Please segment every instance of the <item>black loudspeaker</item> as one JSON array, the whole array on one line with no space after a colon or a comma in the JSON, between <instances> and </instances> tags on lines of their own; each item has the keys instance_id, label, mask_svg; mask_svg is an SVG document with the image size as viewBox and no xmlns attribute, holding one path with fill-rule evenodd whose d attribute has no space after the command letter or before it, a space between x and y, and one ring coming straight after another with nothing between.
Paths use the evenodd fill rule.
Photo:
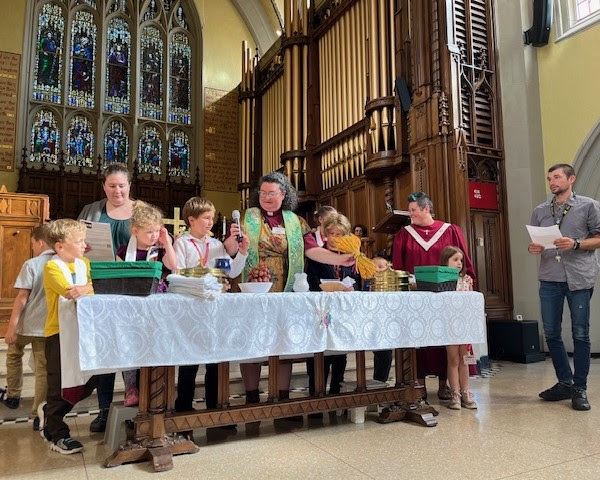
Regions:
<instances>
[{"instance_id":1,"label":"black loudspeaker","mask_svg":"<svg viewBox=\"0 0 600 480\"><path fill-rule=\"evenodd\" d=\"M487 324L488 329L487 333L489 354L490 359L505 360L523 363L531 363L545 360L545 354L540 352L540 348L538 330L538 322L531 320L515 321L517 320L498 320L490 319Z\"/></svg>"},{"instance_id":2,"label":"black loudspeaker","mask_svg":"<svg viewBox=\"0 0 600 480\"><path fill-rule=\"evenodd\" d=\"M409 90L405 79L402 76L396 77L395 86L396 93L400 101L403 113L407 113L412 103Z\"/></svg>"},{"instance_id":3,"label":"black loudspeaker","mask_svg":"<svg viewBox=\"0 0 600 480\"><path fill-rule=\"evenodd\" d=\"M524 42L526 45L530 45L537 47L544 46L548 43L549 35L552 23L553 9L553 0L533 0L533 23L530 29L524 32Z\"/></svg>"}]
</instances>

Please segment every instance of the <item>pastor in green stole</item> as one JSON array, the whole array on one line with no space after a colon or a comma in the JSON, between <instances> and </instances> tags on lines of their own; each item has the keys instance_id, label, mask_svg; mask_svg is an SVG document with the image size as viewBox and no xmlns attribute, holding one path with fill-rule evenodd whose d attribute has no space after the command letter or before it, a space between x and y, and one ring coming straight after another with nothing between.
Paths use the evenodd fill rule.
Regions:
<instances>
[{"instance_id":1,"label":"pastor in green stole","mask_svg":"<svg viewBox=\"0 0 600 480\"><path fill-rule=\"evenodd\" d=\"M286 234L288 262L288 271L284 291L291 293L295 274L304 271L304 244L302 227L301 223L296 214L289 210L282 210ZM244 218L244 231L249 239L249 243L248 256L245 267L242 273L242 282L246 282L248 278L248 272L253 268L257 266L259 262L259 244L261 228L263 220L260 208L254 207L246 210Z\"/></svg>"}]
</instances>

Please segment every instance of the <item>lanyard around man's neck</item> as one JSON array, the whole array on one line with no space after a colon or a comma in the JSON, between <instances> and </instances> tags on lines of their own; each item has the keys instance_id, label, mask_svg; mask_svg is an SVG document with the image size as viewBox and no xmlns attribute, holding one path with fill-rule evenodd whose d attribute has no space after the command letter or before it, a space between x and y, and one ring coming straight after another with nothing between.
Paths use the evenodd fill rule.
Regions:
<instances>
[{"instance_id":1,"label":"lanyard around man's neck","mask_svg":"<svg viewBox=\"0 0 600 480\"><path fill-rule=\"evenodd\" d=\"M571 209L572 205L568 203L570 197L562 203L561 209L559 211L562 209L562 213L559 218L556 218L556 207L558 207L558 203L556 201L556 197L554 197L551 202L550 207L551 213L556 225L560 228L565 217ZM573 195L574 197L574 192Z\"/></svg>"}]
</instances>

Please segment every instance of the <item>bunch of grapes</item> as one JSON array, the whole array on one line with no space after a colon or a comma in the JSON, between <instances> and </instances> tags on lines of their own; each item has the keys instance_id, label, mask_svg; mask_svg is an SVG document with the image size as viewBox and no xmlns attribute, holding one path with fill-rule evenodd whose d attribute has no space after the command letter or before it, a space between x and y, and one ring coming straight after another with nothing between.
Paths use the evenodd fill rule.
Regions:
<instances>
[{"instance_id":1,"label":"bunch of grapes","mask_svg":"<svg viewBox=\"0 0 600 480\"><path fill-rule=\"evenodd\" d=\"M259 263L258 265L250 270L248 274L248 282L271 282L271 275L269 270L264 263Z\"/></svg>"}]
</instances>

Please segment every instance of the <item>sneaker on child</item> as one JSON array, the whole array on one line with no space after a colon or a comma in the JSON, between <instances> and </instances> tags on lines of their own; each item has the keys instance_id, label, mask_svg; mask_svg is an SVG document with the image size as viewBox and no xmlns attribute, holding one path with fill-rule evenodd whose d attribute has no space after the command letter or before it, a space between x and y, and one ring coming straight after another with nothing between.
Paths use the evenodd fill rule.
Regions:
<instances>
[{"instance_id":1,"label":"sneaker on child","mask_svg":"<svg viewBox=\"0 0 600 480\"><path fill-rule=\"evenodd\" d=\"M16 409L19 407L20 401L20 397L16 397L12 398L6 396L8 390L0 388L0 402L7 406L8 408L12 409Z\"/></svg>"},{"instance_id":2,"label":"sneaker on child","mask_svg":"<svg viewBox=\"0 0 600 480\"><path fill-rule=\"evenodd\" d=\"M83 450L83 446L80 442L70 437L59 439L59 440L51 444L51 450L63 454L72 454L81 452Z\"/></svg>"},{"instance_id":3,"label":"sneaker on child","mask_svg":"<svg viewBox=\"0 0 600 480\"><path fill-rule=\"evenodd\" d=\"M37 417L39 423L38 428L43 439L49 440L46 434L45 430L47 418L46 415L46 408L47 402L45 401L38 405L37 411L38 415ZM34 430L35 428L35 421L34 423Z\"/></svg>"}]
</instances>

